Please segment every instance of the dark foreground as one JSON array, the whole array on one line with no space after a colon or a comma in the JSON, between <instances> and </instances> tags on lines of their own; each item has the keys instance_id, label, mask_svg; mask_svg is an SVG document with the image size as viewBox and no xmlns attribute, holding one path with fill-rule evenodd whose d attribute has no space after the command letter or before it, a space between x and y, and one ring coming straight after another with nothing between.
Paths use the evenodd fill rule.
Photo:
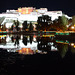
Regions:
<instances>
[{"instance_id":1,"label":"dark foreground","mask_svg":"<svg viewBox=\"0 0 75 75\"><path fill-rule=\"evenodd\" d=\"M57 52L51 52L48 54L44 55L40 54L30 55L23 55L16 53L7 53L7 52L2 50L1 48L0 51L0 75L31 75L29 74L33 75L37 75L35 74L40 75L52 75L54 74L59 75L57 74L62 75L66 73L66 75L72 73L74 73L75 71L75 54L73 54L69 51L67 52L64 58L61 58L60 54Z\"/></svg>"}]
</instances>

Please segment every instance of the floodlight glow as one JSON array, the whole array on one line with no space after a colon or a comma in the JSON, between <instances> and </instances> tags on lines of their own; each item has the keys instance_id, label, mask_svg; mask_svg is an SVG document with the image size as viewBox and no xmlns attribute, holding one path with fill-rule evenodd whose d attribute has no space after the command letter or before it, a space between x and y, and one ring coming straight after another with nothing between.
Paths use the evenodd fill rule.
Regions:
<instances>
[{"instance_id":1,"label":"floodlight glow","mask_svg":"<svg viewBox=\"0 0 75 75\"><path fill-rule=\"evenodd\" d=\"M6 28L10 28L11 27L13 23L6 23Z\"/></svg>"},{"instance_id":2,"label":"floodlight glow","mask_svg":"<svg viewBox=\"0 0 75 75\"><path fill-rule=\"evenodd\" d=\"M75 44L74 47L75 49Z\"/></svg>"},{"instance_id":3,"label":"floodlight glow","mask_svg":"<svg viewBox=\"0 0 75 75\"><path fill-rule=\"evenodd\" d=\"M33 41L36 41L36 38L34 36Z\"/></svg>"},{"instance_id":4,"label":"floodlight glow","mask_svg":"<svg viewBox=\"0 0 75 75\"><path fill-rule=\"evenodd\" d=\"M74 43L71 43L71 46L74 46Z\"/></svg>"},{"instance_id":5,"label":"floodlight glow","mask_svg":"<svg viewBox=\"0 0 75 75\"><path fill-rule=\"evenodd\" d=\"M66 25L67 29L69 26L70 25Z\"/></svg>"},{"instance_id":6,"label":"floodlight glow","mask_svg":"<svg viewBox=\"0 0 75 75\"><path fill-rule=\"evenodd\" d=\"M74 29L74 26L70 27L73 29Z\"/></svg>"}]
</instances>

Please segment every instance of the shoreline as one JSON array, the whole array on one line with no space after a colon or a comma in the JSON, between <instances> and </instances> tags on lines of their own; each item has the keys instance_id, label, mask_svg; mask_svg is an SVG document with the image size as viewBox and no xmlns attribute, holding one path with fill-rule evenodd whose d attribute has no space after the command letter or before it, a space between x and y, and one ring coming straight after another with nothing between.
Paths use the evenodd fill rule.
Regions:
<instances>
[{"instance_id":1,"label":"shoreline","mask_svg":"<svg viewBox=\"0 0 75 75\"><path fill-rule=\"evenodd\" d=\"M39 35L37 34L44 35L48 35L61 36L75 36L75 32L71 31L61 32L57 31L59 32L55 31L26 31L14 32L10 32L2 31L4 32L0 32L0 35L5 35L9 34L7 35L12 34L19 34L32 35Z\"/></svg>"}]
</instances>

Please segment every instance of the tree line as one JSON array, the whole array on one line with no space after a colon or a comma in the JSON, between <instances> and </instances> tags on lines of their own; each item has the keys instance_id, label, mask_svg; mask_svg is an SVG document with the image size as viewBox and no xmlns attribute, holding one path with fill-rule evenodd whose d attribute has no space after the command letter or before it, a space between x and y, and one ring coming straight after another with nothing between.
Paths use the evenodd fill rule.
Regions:
<instances>
[{"instance_id":1,"label":"tree line","mask_svg":"<svg viewBox=\"0 0 75 75\"><path fill-rule=\"evenodd\" d=\"M18 21L14 21L14 23L11 28L12 31L14 27L15 24L15 28L18 32L19 31L23 30L21 31L28 31L26 30L30 31L33 31L33 26L31 22L29 23L31 24L27 24L27 21L24 21L22 24L22 30L19 26L19 21L17 20Z\"/></svg>"},{"instance_id":2,"label":"tree line","mask_svg":"<svg viewBox=\"0 0 75 75\"><path fill-rule=\"evenodd\" d=\"M48 15L43 15L43 16L39 17L37 23L39 23L37 24L37 30L45 31L46 30L46 31L52 31L53 30L53 31L67 31L67 30L73 30L71 29L71 26L74 26L75 25L75 16L72 17L72 19L69 19L63 15L63 16L59 16L58 19L56 19L52 21L51 18ZM67 27L68 25L69 27ZM70 24L71 24L71 25ZM69 25L70 25L70 26Z\"/></svg>"},{"instance_id":3,"label":"tree line","mask_svg":"<svg viewBox=\"0 0 75 75\"><path fill-rule=\"evenodd\" d=\"M59 18L52 21L50 16L46 15L41 15L43 16L38 17L37 24L35 24L36 26L36 30L39 31L46 31L44 30L49 31L64 31L71 30L71 26L74 26L75 28L75 16L71 16L73 17L70 19L66 18L65 15L57 17ZM33 25L31 21L28 25L27 21L24 21L22 24L22 29L20 26L20 22L18 20L15 20L14 19L13 24L9 29L8 27L9 31L14 31L12 30L17 31L33 31ZM3 25L0 24L0 30L2 31L6 31L6 29L7 29L5 24ZM67 29L67 24L69 26Z\"/></svg>"}]
</instances>

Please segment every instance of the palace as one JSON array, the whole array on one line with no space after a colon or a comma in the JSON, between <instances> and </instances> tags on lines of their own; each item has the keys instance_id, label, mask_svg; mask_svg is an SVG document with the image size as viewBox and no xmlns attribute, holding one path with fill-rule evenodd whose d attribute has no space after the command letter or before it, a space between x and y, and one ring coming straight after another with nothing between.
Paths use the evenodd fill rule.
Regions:
<instances>
[{"instance_id":1,"label":"palace","mask_svg":"<svg viewBox=\"0 0 75 75\"><path fill-rule=\"evenodd\" d=\"M1 25L5 25L3 24L9 25L10 23L10 27L12 25L13 21L13 20L17 20L21 23L23 23L23 21L26 21L31 22L29 21L33 22L37 22L39 16L45 15L49 15L47 16L51 17L51 19L52 21L56 19L58 19L58 17L63 15L62 11L48 11L48 9L46 8L42 8L38 9L31 7L21 7L23 8L19 8L16 10L6 10L6 12L5 13L1 13L0 15L0 19L2 19L0 22ZM70 17L69 17L66 15L64 15L68 18L72 18Z\"/></svg>"}]
</instances>

